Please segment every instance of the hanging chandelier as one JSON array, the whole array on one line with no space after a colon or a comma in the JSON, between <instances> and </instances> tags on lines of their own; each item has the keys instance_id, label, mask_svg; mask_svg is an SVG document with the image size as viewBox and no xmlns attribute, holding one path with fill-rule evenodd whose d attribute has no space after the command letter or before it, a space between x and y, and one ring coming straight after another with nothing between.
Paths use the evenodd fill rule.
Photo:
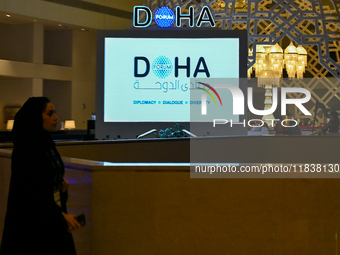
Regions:
<instances>
[{"instance_id":1,"label":"hanging chandelier","mask_svg":"<svg viewBox=\"0 0 340 255\"><path fill-rule=\"evenodd\" d=\"M257 86L265 88L265 92L264 109L266 110L272 108L273 87L280 87L281 78L283 77L283 68L285 68L290 79L297 78L303 78L303 73L305 72L305 68L307 64L307 51L301 46L296 48L291 41L289 46L283 51L281 47L277 44L273 45L257 45L256 50L256 61L252 68L248 68L248 75L249 79L254 69L255 73L255 77L257 78ZM273 124L271 121L275 119L272 113L262 118L269 126ZM253 52L249 49L249 55L252 56Z\"/></svg>"},{"instance_id":2,"label":"hanging chandelier","mask_svg":"<svg viewBox=\"0 0 340 255\"><path fill-rule=\"evenodd\" d=\"M291 41L289 46L283 51L281 47L277 44L273 45L257 45L256 50L256 62L253 67L248 69L248 77L250 78L254 69L255 71L255 76L258 80L258 86L261 87L269 86L278 87L280 86L280 80L283 76L283 68L285 68L290 79L297 78L302 78L305 71L305 67L307 66L307 53L305 49L301 46L295 47ZM250 50L249 52L250 56L254 53Z\"/></svg>"}]
</instances>

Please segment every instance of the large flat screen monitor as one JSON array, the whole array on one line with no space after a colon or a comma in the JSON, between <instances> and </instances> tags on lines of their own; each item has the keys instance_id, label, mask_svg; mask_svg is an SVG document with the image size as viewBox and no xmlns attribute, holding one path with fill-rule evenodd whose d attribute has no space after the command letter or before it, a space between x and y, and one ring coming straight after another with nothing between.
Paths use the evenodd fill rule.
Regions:
<instances>
[{"instance_id":1,"label":"large flat screen monitor","mask_svg":"<svg viewBox=\"0 0 340 255\"><path fill-rule=\"evenodd\" d=\"M172 122L190 123L190 107L193 107L193 101L190 97L190 90L196 85L189 78L235 78L246 77L247 35L246 31L229 31L214 29L209 30L201 28L201 29L152 30L98 31L97 86L97 110L96 135L97 139L108 138L133 138L150 128L164 127Z\"/></svg>"}]
</instances>

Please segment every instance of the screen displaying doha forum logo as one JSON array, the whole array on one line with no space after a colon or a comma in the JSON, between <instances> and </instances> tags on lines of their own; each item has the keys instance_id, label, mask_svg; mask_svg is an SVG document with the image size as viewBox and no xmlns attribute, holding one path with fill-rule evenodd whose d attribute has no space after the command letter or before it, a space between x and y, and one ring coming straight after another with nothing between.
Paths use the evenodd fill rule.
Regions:
<instances>
[{"instance_id":1,"label":"screen displaying doha forum logo","mask_svg":"<svg viewBox=\"0 0 340 255\"><path fill-rule=\"evenodd\" d=\"M199 101L202 91L198 95L198 100L192 98L192 90L197 88L196 82L191 82L190 78L226 78L239 78L239 38L137 38L107 37L104 42L104 122L174 122L178 121L189 122L191 107ZM216 45L224 45L223 50L216 52ZM201 113L201 105L197 104L197 112ZM210 104L210 98L207 103Z\"/></svg>"}]
</instances>

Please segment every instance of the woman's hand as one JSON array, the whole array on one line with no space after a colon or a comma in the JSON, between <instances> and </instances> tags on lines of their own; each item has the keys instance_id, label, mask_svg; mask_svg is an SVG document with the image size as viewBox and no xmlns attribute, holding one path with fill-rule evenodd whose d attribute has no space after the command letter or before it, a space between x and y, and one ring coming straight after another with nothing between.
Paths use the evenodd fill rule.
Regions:
<instances>
[{"instance_id":1,"label":"woman's hand","mask_svg":"<svg viewBox=\"0 0 340 255\"><path fill-rule=\"evenodd\" d=\"M69 185L69 181L68 183L64 178L61 185L61 192L65 192L68 190L70 183Z\"/></svg>"},{"instance_id":2,"label":"woman's hand","mask_svg":"<svg viewBox=\"0 0 340 255\"><path fill-rule=\"evenodd\" d=\"M63 211L62 213L67 223L68 227L68 231L71 232L81 228L81 227L80 223L76 220L75 215L71 214L65 214Z\"/></svg>"}]
</instances>

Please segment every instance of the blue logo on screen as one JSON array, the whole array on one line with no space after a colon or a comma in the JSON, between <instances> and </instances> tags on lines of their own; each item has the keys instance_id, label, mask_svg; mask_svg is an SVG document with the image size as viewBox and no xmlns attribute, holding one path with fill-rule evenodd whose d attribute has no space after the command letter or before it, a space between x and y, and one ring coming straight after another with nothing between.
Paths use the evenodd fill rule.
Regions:
<instances>
[{"instance_id":1,"label":"blue logo on screen","mask_svg":"<svg viewBox=\"0 0 340 255\"><path fill-rule=\"evenodd\" d=\"M169 58L168 58L164 56L159 56L153 61L152 68L153 72L157 77L161 78L165 78L169 76L173 69L173 67L172 63Z\"/></svg>"},{"instance_id":2,"label":"blue logo on screen","mask_svg":"<svg viewBox=\"0 0 340 255\"><path fill-rule=\"evenodd\" d=\"M175 19L175 15L173 11L173 10L168 7L163 6L156 10L154 17L154 19L156 23L159 27L169 27L174 23Z\"/></svg>"}]
</instances>

